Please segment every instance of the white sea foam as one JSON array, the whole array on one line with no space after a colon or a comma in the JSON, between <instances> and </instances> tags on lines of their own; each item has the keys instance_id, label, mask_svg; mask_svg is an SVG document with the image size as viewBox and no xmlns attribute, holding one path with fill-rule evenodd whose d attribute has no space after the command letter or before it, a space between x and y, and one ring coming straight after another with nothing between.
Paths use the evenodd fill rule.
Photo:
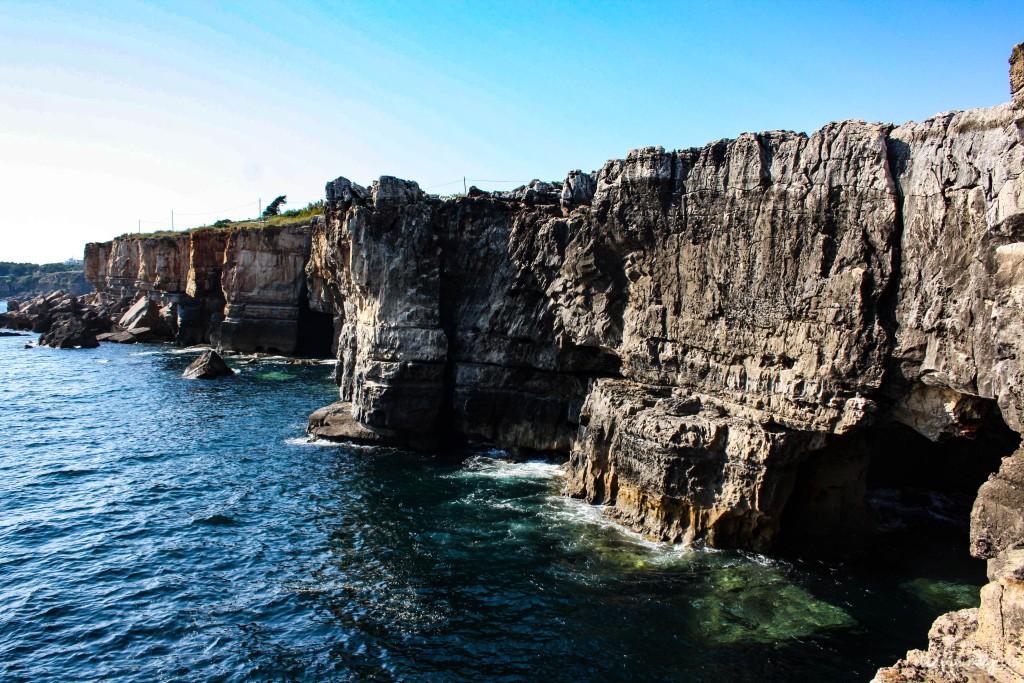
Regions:
<instances>
[{"instance_id":1,"label":"white sea foam","mask_svg":"<svg viewBox=\"0 0 1024 683\"><path fill-rule=\"evenodd\" d=\"M336 446L338 443L326 439L305 437L295 437L284 440L285 445L298 446Z\"/></svg>"},{"instance_id":2,"label":"white sea foam","mask_svg":"<svg viewBox=\"0 0 1024 683\"><path fill-rule=\"evenodd\" d=\"M484 477L513 480L541 480L552 479L562 476L564 472L562 465L555 464L543 461L514 461L490 455L478 455L468 459L459 472L448 476L463 477ZM490 451L494 454L503 453L500 451Z\"/></svg>"}]
</instances>

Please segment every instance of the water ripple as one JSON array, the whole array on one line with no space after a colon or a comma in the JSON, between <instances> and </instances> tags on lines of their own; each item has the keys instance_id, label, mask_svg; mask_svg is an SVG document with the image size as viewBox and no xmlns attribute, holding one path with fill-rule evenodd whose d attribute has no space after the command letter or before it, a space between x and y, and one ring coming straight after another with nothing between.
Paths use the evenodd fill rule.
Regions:
<instances>
[{"instance_id":1,"label":"water ripple","mask_svg":"<svg viewBox=\"0 0 1024 683\"><path fill-rule=\"evenodd\" d=\"M511 681L558 679L737 681L863 680L919 640L934 615L970 592L948 577L853 580L830 571L740 554L666 547L622 530L595 508L560 496L561 467L545 462L514 462L493 451L458 457L425 456L368 447L341 447L304 438L301 418L336 395L321 366L292 365L277 357L244 367L245 358L228 359L245 372L224 382L184 382L179 377L196 350L108 345L72 353L43 348L25 349L18 338L0 338L0 679L7 681L246 681L250 680ZM927 607L893 618L891 603L915 600Z\"/></svg>"}]
</instances>

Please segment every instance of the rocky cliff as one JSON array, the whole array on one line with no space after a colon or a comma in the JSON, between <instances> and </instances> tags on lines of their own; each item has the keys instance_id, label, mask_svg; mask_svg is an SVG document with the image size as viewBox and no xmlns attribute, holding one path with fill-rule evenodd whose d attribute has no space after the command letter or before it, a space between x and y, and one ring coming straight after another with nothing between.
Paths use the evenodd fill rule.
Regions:
<instances>
[{"instance_id":1,"label":"rocky cliff","mask_svg":"<svg viewBox=\"0 0 1024 683\"><path fill-rule=\"evenodd\" d=\"M184 345L211 343L227 350L293 353L309 350L308 337L321 337L329 350L331 339L329 320L326 333L321 322L314 332L306 324L309 319L304 268L309 257L311 229L307 224L218 230L207 229L164 236L128 236L105 243L91 243L85 247L85 276L112 309L125 313L121 325L151 333L154 329Z\"/></svg>"},{"instance_id":2,"label":"rocky cliff","mask_svg":"<svg viewBox=\"0 0 1024 683\"><path fill-rule=\"evenodd\" d=\"M570 453L568 494L610 506L618 518L658 538L768 549L773 543L801 461L836 449L879 421L903 422L932 440L972 433L995 401L1006 424L1021 431L1020 277L1024 226L1020 109L1006 105L896 127L852 121L829 125L809 136L783 131L747 135L690 150L641 149L591 175L575 173L559 186L540 183L513 193L481 193L447 201L425 195L415 183L384 177L368 190L341 178L328 185L328 217L314 231L309 273L315 308L338 317L341 403L316 417L323 429L343 438L342 421L362 437L425 447L451 435L491 441L507 447ZM835 515L834 501L821 500L818 515Z\"/></svg>"},{"instance_id":3,"label":"rocky cliff","mask_svg":"<svg viewBox=\"0 0 1024 683\"><path fill-rule=\"evenodd\" d=\"M686 150L639 149L591 174L573 172L562 182L445 200L424 194L416 183L385 177L365 189L341 177L327 185L327 220L314 228L308 274L313 307L337 320L340 401L313 414L309 430L320 436L430 448L443 439L483 439L509 448L569 454L567 494L604 505L615 518L657 539L769 550L784 531L828 539L855 533L864 521L865 470L871 457L900 458L873 435L878 426L902 424L931 441L970 438L1007 425L1019 434L1024 427L1024 102L1021 98L1022 48L1011 59L1011 103L989 109L949 113L901 126L848 121L829 125L810 135L774 130ZM958 615L953 634L940 623L929 655L914 655L886 680L962 679L969 665L1000 681L1022 676L1019 554L1024 506L1015 455L981 491L973 520L974 554L990 560L992 580L980 611Z\"/></svg>"},{"instance_id":4,"label":"rocky cliff","mask_svg":"<svg viewBox=\"0 0 1024 683\"><path fill-rule=\"evenodd\" d=\"M367 189L341 177L326 185L327 215L309 227L188 233L166 237L126 238L86 247L86 275L103 297L134 306L133 322L161 320L180 343L212 342L228 349L296 352L306 344L336 349L339 401L311 415L310 432L318 436L430 449L443 442L486 441L514 450L560 453L568 459L566 493L605 507L613 517L653 538L767 551L785 539L846 543L867 527L866 471L877 463L899 466L903 444L960 443L964 471L993 455L1003 463L980 490L972 518L972 553L990 563L981 606L936 621L929 648L880 673L878 681L1017 680L1024 676L1021 636L1024 610L1024 484L1017 436L991 449L985 435L1024 430L1024 48L1018 45L1011 59L1011 103L988 109L947 113L901 126L853 121L829 124L811 135L773 130L684 150L639 149L593 173L571 172L564 181L447 199L425 194L415 182L384 176Z\"/></svg>"}]
</instances>

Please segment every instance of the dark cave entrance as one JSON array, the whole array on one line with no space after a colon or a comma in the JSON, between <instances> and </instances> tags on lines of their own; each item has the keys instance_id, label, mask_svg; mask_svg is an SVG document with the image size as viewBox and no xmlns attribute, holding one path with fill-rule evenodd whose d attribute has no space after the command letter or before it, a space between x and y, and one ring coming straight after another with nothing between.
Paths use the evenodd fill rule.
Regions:
<instances>
[{"instance_id":1,"label":"dark cave entrance","mask_svg":"<svg viewBox=\"0 0 1024 683\"><path fill-rule=\"evenodd\" d=\"M332 358L335 338L334 318L331 314L317 312L310 308L306 291L303 287L299 308L296 339L296 355L318 358Z\"/></svg>"},{"instance_id":2,"label":"dark cave entrance","mask_svg":"<svg viewBox=\"0 0 1024 683\"><path fill-rule=\"evenodd\" d=\"M970 513L979 488L1018 447L1021 437L1005 424L994 401L977 399L971 423L954 435L940 436L935 442L902 423L888 421L859 433L830 438L826 447L809 455L797 466L791 492L780 521L779 548L783 554L804 557L839 557L848 562L876 565L884 562L892 572L903 566L912 573L928 562L954 573L984 573L984 563L969 556Z\"/></svg>"}]
</instances>

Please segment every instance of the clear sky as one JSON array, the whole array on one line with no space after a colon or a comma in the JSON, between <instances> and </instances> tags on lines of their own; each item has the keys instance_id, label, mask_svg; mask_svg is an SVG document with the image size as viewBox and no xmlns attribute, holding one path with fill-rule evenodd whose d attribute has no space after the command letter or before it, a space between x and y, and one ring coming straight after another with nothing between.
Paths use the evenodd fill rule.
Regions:
<instances>
[{"instance_id":1,"label":"clear sky","mask_svg":"<svg viewBox=\"0 0 1024 683\"><path fill-rule=\"evenodd\" d=\"M638 146L691 147L746 131L785 129L811 132L830 120L856 118L903 123L942 111L995 105L1008 100L1007 58L1013 45L1024 40L1024 2L623 2L506 2L196 3L23 3L2 0L0 15L0 260L41 262L80 257L85 242L108 239L124 232L168 228L172 209L177 229L257 214L256 202L286 193L291 209L322 198L324 183L342 174L363 185L384 174L410 178L440 194L461 189L461 178L517 181L475 183L487 189L507 188L532 178L561 179L569 169L592 170Z\"/></svg>"}]
</instances>

